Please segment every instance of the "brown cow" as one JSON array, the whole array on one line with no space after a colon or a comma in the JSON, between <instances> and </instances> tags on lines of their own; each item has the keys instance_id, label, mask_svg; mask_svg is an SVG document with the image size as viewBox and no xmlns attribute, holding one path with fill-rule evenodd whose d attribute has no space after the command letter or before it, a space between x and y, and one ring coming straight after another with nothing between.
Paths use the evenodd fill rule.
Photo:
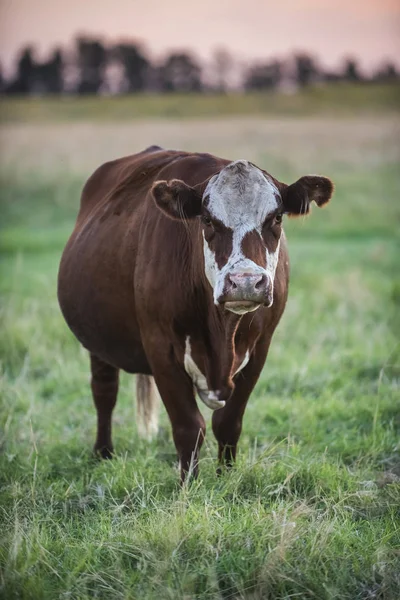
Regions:
<instances>
[{"instance_id":1,"label":"brown cow","mask_svg":"<svg viewBox=\"0 0 400 600\"><path fill-rule=\"evenodd\" d=\"M98 418L95 451L103 457L112 456L111 424L112 412L117 398L119 368L137 375L138 419L141 431L149 437L157 430L157 387L168 413L180 462L182 481L189 470L197 474L198 455L205 433L205 423L196 403L195 390L206 405L215 410L211 424L219 446L219 459L229 464L234 460L246 404L264 365L273 333L282 315L287 300L289 267L286 242L281 223L283 214L308 214L312 200L319 206L329 201L334 187L328 178L306 175L288 187L248 161L238 160L233 162L210 155L166 150L153 146L138 154L103 164L89 179L84 188L76 225L63 254L59 271L58 294L61 309L70 328L90 354L92 375L91 385Z\"/></svg>"}]
</instances>

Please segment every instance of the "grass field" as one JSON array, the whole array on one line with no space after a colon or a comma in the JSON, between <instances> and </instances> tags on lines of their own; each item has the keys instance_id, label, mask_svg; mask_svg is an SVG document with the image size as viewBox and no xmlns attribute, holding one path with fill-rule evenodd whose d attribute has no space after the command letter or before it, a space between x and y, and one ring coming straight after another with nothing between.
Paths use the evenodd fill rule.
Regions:
<instances>
[{"instance_id":1,"label":"grass field","mask_svg":"<svg viewBox=\"0 0 400 600\"><path fill-rule=\"evenodd\" d=\"M0 496L0 597L5 599L204 600L267 600L286 599L397 600L400 596L400 315L399 230L400 219L399 122L394 113L310 116L241 117L220 119L93 122L89 119L65 123L29 117L29 109L0 129L1 156L1 333ZM180 490L170 427L163 411L159 438L149 444L139 440L135 428L133 378L124 374L114 420L115 460L102 463L90 458L95 429L95 413L90 394L88 358L62 320L56 300L56 275L61 252L72 227L83 181L101 161L141 149L150 143L217 153L226 157L251 159L288 183L307 173L326 174L336 182L336 194L326 210L314 209L310 218L286 222L292 268L288 307L275 336L268 361L246 412L237 467L216 478L216 446L210 427L201 457L200 478Z\"/></svg>"},{"instance_id":2,"label":"grass field","mask_svg":"<svg viewBox=\"0 0 400 600\"><path fill-rule=\"evenodd\" d=\"M372 114L377 112L398 113L400 102L400 84L398 84L337 84L308 87L294 94L280 93L232 93L224 95L212 94L199 95L177 94L156 95L152 94L116 97L82 98L77 102L74 97L34 98L0 98L0 123L50 122L125 121L134 119L184 119L234 116L261 115L307 116L330 115L351 116L355 114Z\"/></svg>"}]
</instances>

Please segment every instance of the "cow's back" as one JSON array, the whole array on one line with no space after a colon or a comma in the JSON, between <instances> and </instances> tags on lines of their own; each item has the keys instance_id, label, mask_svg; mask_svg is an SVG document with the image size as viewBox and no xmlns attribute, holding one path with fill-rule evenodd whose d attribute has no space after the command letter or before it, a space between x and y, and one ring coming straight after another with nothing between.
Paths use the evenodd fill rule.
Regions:
<instances>
[{"instance_id":1,"label":"cow's back","mask_svg":"<svg viewBox=\"0 0 400 600\"><path fill-rule=\"evenodd\" d=\"M103 164L94 171L87 181L82 191L80 206L75 229L80 229L88 215L100 205L110 205L116 201L124 201L130 204L133 208L143 201L139 194L130 194L128 200L127 195L133 186L138 186L139 179L147 180L150 171L157 171L170 162L170 153L156 146L151 146L142 152L110 161Z\"/></svg>"}]
</instances>

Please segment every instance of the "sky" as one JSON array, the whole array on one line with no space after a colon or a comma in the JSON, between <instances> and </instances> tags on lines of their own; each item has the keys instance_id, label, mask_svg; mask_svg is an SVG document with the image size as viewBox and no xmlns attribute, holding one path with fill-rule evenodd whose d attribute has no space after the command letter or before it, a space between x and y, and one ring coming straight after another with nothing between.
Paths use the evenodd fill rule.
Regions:
<instances>
[{"instance_id":1,"label":"sky","mask_svg":"<svg viewBox=\"0 0 400 600\"><path fill-rule=\"evenodd\" d=\"M55 45L67 46L76 34L81 33L102 37L105 41L115 42L121 39L132 39L142 42L153 59L160 58L166 50L191 49L204 60L208 60L216 48L226 48L240 61L284 56L295 50L307 50L319 57L324 66L335 68L344 56L356 56L361 66L368 71L389 59L400 65L400 0L199 0L91 0L0 0L0 63L6 72L10 70L19 48L30 43L36 48L38 58L44 58Z\"/></svg>"}]
</instances>

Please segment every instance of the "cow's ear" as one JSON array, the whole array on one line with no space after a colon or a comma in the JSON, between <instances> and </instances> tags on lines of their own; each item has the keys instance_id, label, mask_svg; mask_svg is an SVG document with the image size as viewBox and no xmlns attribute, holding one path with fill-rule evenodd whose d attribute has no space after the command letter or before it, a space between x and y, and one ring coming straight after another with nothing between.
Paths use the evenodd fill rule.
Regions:
<instances>
[{"instance_id":1,"label":"cow's ear","mask_svg":"<svg viewBox=\"0 0 400 600\"><path fill-rule=\"evenodd\" d=\"M189 186L181 180L175 179L168 181L156 181L153 185L151 191L156 204L168 217L175 219L191 219L201 214L202 195L194 188Z\"/></svg>"},{"instance_id":2,"label":"cow's ear","mask_svg":"<svg viewBox=\"0 0 400 600\"><path fill-rule=\"evenodd\" d=\"M309 175L300 178L299 180L285 188L282 195L285 212L291 215L300 215L309 213L310 209L310 205L313 201L320 207L326 204L332 196L334 190L334 186L331 180L325 177L319 176Z\"/></svg>"}]
</instances>

